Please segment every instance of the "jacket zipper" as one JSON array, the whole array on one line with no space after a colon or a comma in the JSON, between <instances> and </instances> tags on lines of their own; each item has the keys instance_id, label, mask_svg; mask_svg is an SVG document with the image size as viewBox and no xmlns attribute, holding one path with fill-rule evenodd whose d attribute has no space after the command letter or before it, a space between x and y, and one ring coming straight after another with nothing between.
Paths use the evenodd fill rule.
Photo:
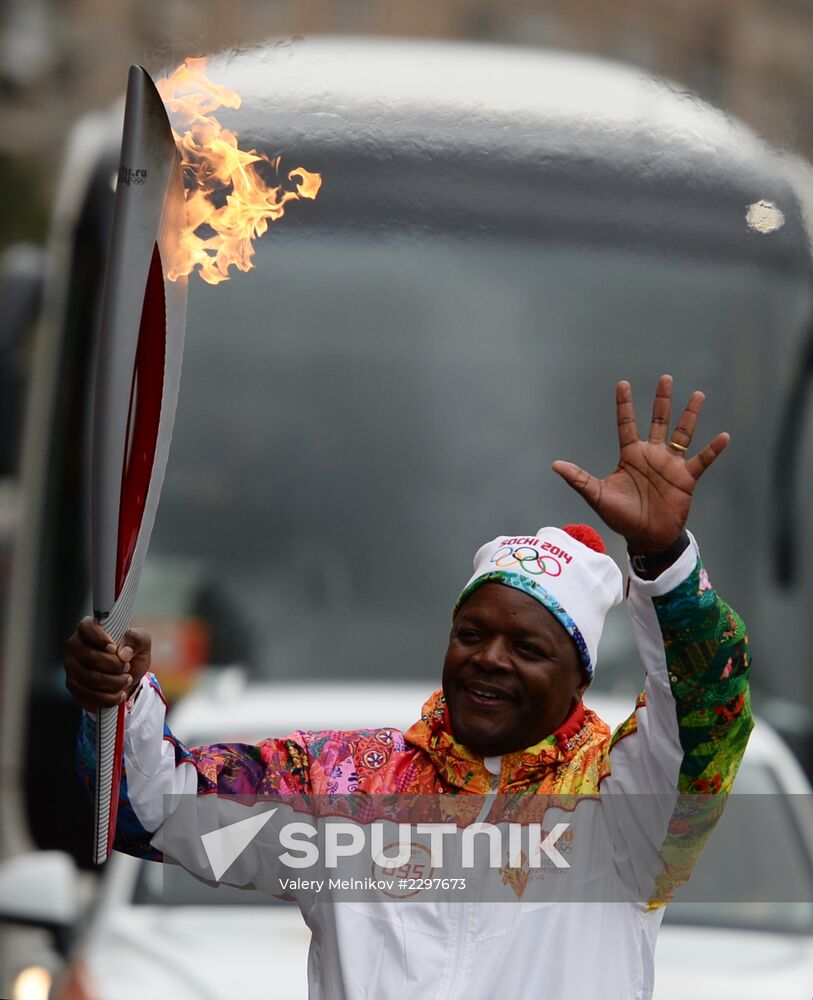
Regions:
<instances>
[{"instance_id":1,"label":"jacket zipper","mask_svg":"<svg viewBox=\"0 0 813 1000\"><path fill-rule=\"evenodd\" d=\"M466 948L466 930L469 916L473 908L478 903L468 902L463 902L459 904L457 935L454 964L449 983L449 989L446 994L447 1000L452 1000L459 995L463 994L463 984L458 981ZM489 814L496 797L499 785L499 775L490 775L489 790L485 797L483 805L474 822L483 822Z\"/></svg>"}]
</instances>

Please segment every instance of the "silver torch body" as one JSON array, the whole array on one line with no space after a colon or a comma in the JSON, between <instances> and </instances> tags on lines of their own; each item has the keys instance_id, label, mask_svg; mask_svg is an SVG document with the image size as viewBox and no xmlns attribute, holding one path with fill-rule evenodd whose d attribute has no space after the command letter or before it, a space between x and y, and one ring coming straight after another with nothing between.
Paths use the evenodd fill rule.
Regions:
<instances>
[{"instance_id":1,"label":"silver torch body","mask_svg":"<svg viewBox=\"0 0 813 1000\"><path fill-rule=\"evenodd\" d=\"M156 514L168 456L179 386L186 317L186 279L167 279L184 227L184 189L181 162L163 103L148 73L134 65L129 74L111 241L104 288L94 396L91 493L92 595L94 617L117 644L128 628ZM112 849L119 796L125 705L97 711L97 757L94 859L102 864Z\"/></svg>"}]
</instances>

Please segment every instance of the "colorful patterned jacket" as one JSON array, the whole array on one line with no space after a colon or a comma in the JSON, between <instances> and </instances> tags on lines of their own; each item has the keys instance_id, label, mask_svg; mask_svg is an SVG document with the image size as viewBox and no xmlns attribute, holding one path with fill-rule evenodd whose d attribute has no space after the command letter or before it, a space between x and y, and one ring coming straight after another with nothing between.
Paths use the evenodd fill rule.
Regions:
<instances>
[{"instance_id":1,"label":"colorful patterned jacket","mask_svg":"<svg viewBox=\"0 0 813 1000\"><path fill-rule=\"evenodd\" d=\"M320 795L379 796L392 793L576 795L604 804L608 795L704 795L698 800L722 803L733 782L752 726L747 681L749 658L744 624L713 590L693 540L689 550L654 582L631 577L628 601L636 641L648 675L632 715L613 733L593 712L580 705L558 730L535 746L501 757L498 776L452 737L442 694L437 691L425 704L421 718L405 733L389 729L342 732L298 732L252 745L228 744L187 749L166 728L164 703L156 679L148 678L128 719L116 848L142 857L160 859L164 843L163 795ZM314 936L308 974L313 998L426 998L511 996L513 1000L540 996L643 1000L652 994L654 944L663 909L675 886L686 879L720 809L700 810L700 822L687 822L684 805L666 822L660 847L662 866L653 892L638 900L552 904L440 903L364 904L299 901ZM199 831L189 830L189 857L174 844L170 854L199 876L211 878L199 846ZM90 782L93 768L92 727L88 722L80 734L79 761ZM234 875L234 884L254 884L257 874ZM613 840L613 820L602 820L601 835ZM624 855L624 845L613 843L613 857Z\"/></svg>"}]
</instances>

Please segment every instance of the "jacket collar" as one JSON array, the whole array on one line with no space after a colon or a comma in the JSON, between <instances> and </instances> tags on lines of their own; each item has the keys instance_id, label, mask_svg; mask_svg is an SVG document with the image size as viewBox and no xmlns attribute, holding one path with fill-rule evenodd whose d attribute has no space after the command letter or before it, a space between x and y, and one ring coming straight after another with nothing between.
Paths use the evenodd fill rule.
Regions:
<instances>
[{"instance_id":1,"label":"jacket collar","mask_svg":"<svg viewBox=\"0 0 813 1000\"><path fill-rule=\"evenodd\" d=\"M535 745L503 756L498 788L499 792L528 791L550 791L550 781L559 765L569 763L584 745L609 735L608 726L579 701L573 711L553 733ZM453 738L448 710L442 691L435 691L423 707L421 717L405 734L406 740L426 753L445 784L480 794L495 790L491 785L491 776L484 765L482 756L475 754Z\"/></svg>"}]
</instances>

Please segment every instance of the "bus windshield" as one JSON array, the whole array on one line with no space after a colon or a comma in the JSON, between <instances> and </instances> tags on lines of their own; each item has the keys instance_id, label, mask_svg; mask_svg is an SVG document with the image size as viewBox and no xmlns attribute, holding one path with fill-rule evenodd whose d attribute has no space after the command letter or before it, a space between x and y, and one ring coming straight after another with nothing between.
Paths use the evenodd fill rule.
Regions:
<instances>
[{"instance_id":1,"label":"bus windshield","mask_svg":"<svg viewBox=\"0 0 813 1000\"><path fill-rule=\"evenodd\" d=\"M264 678L438 678L453 602L467 579L475 549L498 533L531 533L541 525L595 520L585 504L550 471L551 461L564 457L604 475L616 452L613 393L616 379L627 376L638 391L639 420L645 428L654 379L661 370L673 371L681 397L695 387L691 372L700 370L710 399L703 437L719 430L716 413L730 413L764 361L753 347L765 325L794 330L802 319L802 298L779 271L755 283L749 267L601 250L535 240L403 230L378 236L280 230L258 244L255 270L214 288L192 279L184 370L172 452L138 608L141 616L194 615L208 623L213 662L239 662ZM640 685L639 670L623 612L616 608L603 639L597 684L625 691ZM718 531L728 485L723 476L710 477L693 528L711 552L742 560ZM732 533L748 511L733 509L725 522ZM622 541L607 537L609 552L624 564Z\"/></svg>"}]
</instances>

